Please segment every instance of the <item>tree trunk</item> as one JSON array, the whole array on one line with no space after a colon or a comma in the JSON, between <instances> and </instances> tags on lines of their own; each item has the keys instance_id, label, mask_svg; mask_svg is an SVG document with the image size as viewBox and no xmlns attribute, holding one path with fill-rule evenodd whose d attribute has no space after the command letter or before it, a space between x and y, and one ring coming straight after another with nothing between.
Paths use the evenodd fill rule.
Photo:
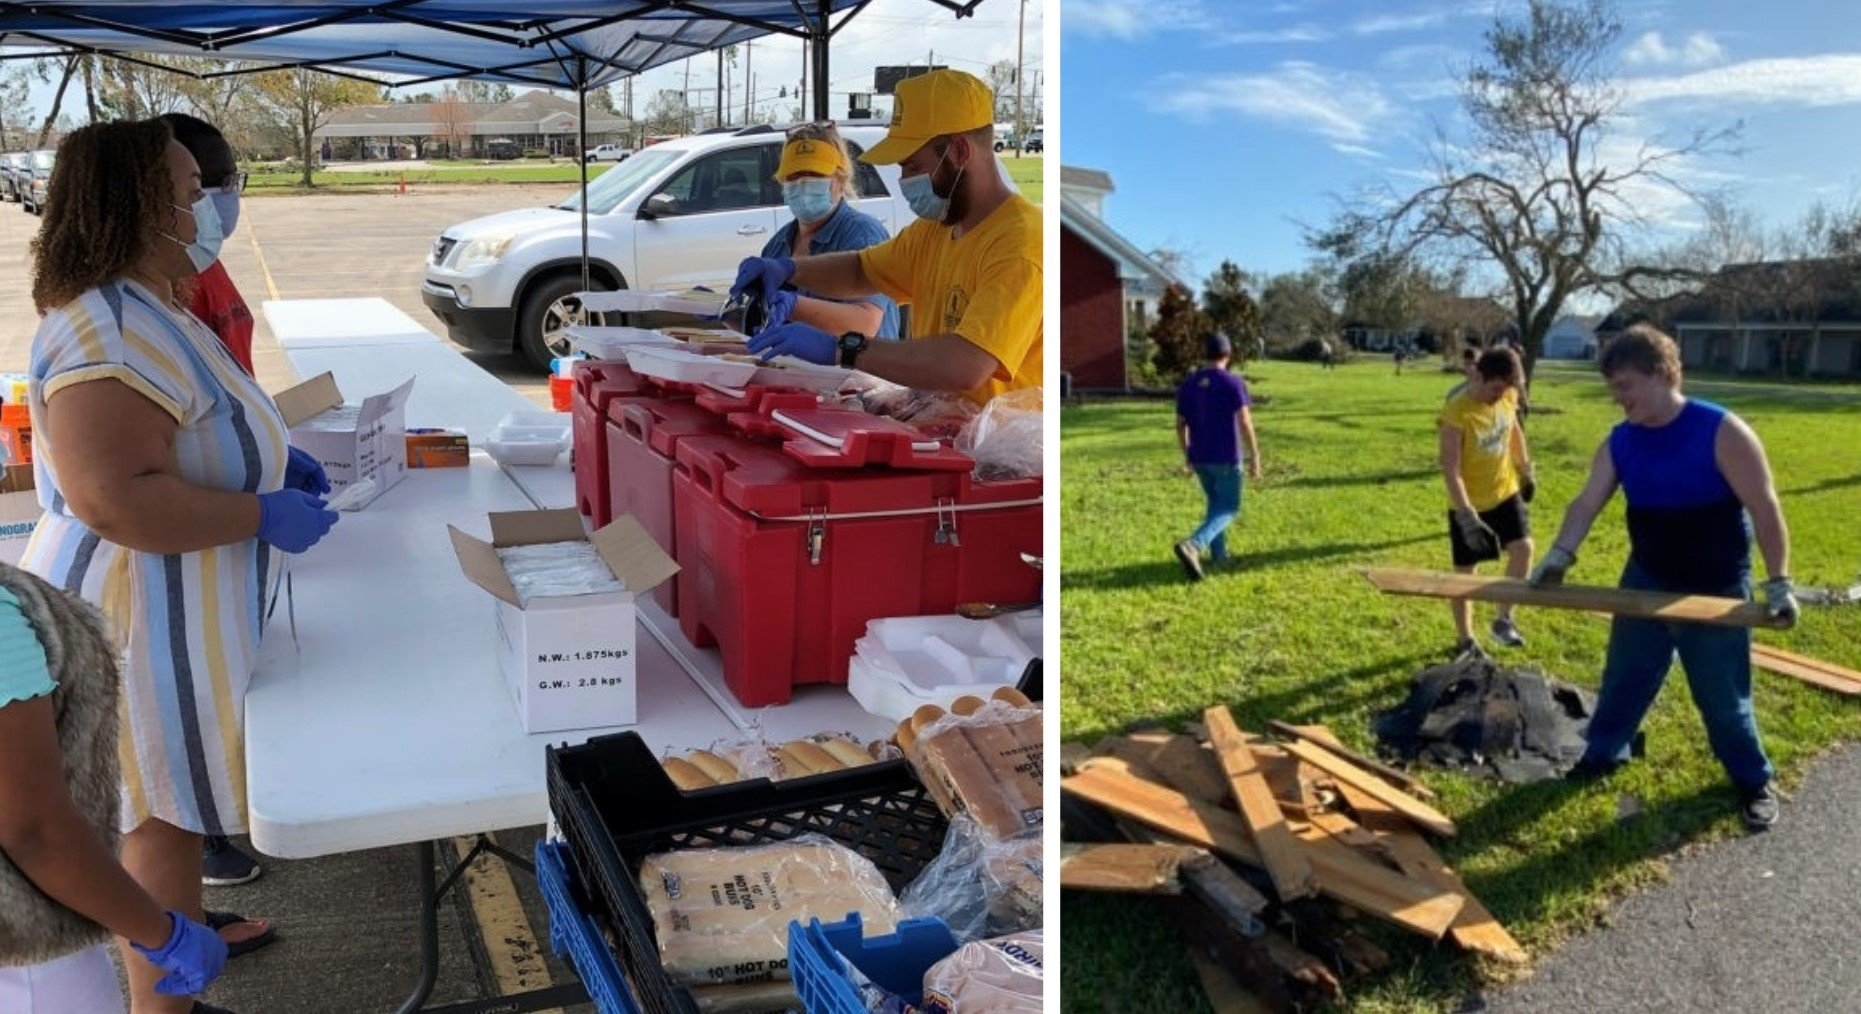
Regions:
<instances>
[{"instance_id":1,"label":"tree trunk","mask_svg":"<svg viewBox=\"0 0 1861 1014\"><path fill-rule=\"evenodd\" d=\"M94 71L95 59L91 57L83 57L83 73L88 116L88 122L95 123L101 119L97 101L95 75Z\"/></svg>"},{"instance_id":2,"label":"tree trunk","mask_svg":"<svg viewBox=\"0 0 1861 1014\"><path fill-rule=\"evenodd\" d=\"M74 56L67 59L64 71L54 96L48 113L39 132L35 148L42 149L46 146L52 128L61 110L62 102L67 88L78 67L78 61L82 58Z\"/></svg>"},{"instance_id":3,"label":"tree trunk","mask_svg":"<svg viewBox=\"0 0 1861 1014\"><path fill-rule=\"evenodd\" d=\"M314 116L307 102L300 105L300 134L302 158L302 183L305 188L314 188L313 176L315 149L314 131L315 127Z\"/></svg>"}]
</instances>

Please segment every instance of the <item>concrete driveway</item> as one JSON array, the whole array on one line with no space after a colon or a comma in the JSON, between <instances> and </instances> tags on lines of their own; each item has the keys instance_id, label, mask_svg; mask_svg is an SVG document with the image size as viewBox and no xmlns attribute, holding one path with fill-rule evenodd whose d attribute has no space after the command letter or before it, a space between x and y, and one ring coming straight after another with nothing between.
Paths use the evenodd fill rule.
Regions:
<instances>
[{"instance_id":1,"label":"concrete driveway","mask_svg":"<svg viewBox=\"0 0 1861 1014\"><path fill-rule=\"evenodd\" d=\"M264 860L265 874L251 885L208 891L208 906L272 918L279 926L280 942L234 962L206 999L240 1014L344 1014L393 1010L412 988L418 967L414 849L406 846L308 861ZM259 321L254 341L256 370L266 389L278 390L298 380L267 328L259 306L265 299L381 296L436 332L442 329L418 298L422 264L433 238L442 227L468 217L559 200L564 186L415 187L409 195L355 194L249 198L222 258ZM573 974L547 954L547 917L529 876L482 860L469 878L465 895L455 891L441 913L441 969L434 1002L453 1002L572 980ZM0 372L25 372L37 316L30 302L29 242L41 221L13 204L0 204ZM514 355L473 354L473 359L547 408L547 381ZM541 828L499 833L498 844L524 855L532 848Z\"/></svg>"}]
</instances>

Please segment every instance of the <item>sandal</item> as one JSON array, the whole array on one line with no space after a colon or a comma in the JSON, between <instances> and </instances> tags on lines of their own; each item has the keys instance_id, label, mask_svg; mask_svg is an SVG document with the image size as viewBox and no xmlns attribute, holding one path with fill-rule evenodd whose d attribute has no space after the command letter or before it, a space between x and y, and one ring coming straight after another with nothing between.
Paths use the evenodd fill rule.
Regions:
<instances>
[{"instance_id":1,"label":"sandal","mask_svg":"<svg viewBox=\"0 0 1861 1014\"><path fill-rule=\"evenodd\" d=\"M205 924L219 934L227 944L229 960L257 951L277 940L277 928L264 920L253 920L236 913L210 910L205 912ZM243 925L264 925L263 932L243 940L235 941L227 938L226 929Z\"/></svg>"}]
</instances>

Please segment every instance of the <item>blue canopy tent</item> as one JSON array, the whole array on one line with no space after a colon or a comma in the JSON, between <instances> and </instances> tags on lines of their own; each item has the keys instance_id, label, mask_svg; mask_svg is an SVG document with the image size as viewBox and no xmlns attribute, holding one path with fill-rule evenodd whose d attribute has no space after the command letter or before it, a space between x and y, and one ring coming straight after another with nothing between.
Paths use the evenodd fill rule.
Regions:
<instances>
[{"instance_id":1,"label":"blue canopy tent","mask_svg":"<svg viewBox=\"0 0 1861 1014\"><path fill-rule=\"evenodd\" d=\"M587 90L679 60L763 36L782 35L810 41L814 118L828 118L829 40L872 0L369 0L112 0L0 2L0 61L93 53L136 62L145 54L210 57L247 63L203 77L307 67L399 88L458 77L578 91L585 123ZM415 988L398 1010L454 1014L535 1011L587 1000L577 983L438 1008L426 1008L438 971L438 899L481 852L491 852L527 870L531 864L483 836L442 882L435 876L435 844L417 843L421 969ZM965 18L983 0L926 0ZM587 236L584 216L582 243L584 289L587 285Z\"/></svg>"}]
</instances>

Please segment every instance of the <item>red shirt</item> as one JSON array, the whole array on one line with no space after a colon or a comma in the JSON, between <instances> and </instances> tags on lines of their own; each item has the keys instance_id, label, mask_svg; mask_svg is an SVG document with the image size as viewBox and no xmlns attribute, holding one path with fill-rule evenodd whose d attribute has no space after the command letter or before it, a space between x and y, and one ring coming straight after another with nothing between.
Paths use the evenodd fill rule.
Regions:
<instances>
[{"instance_id":1,"label":"red shirt","mask_svg":"<svg viewBox=\"0 0 1861 1014\"><path fill-rule=\"evenodd\" d=\"M250 374L254 373L251 348L254 322L250 311L221 262L217 260L197 276L194 294L190 308L194 315L209 326L219 337L236 361Z\"/></svg>"}]
</instances>

